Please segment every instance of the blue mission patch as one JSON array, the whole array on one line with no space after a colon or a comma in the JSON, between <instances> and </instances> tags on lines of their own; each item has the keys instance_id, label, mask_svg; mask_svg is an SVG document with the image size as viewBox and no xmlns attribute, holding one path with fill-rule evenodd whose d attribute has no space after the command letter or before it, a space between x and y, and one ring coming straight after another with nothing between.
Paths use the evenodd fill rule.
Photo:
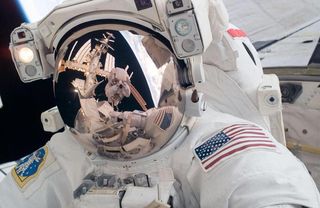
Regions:
<instances>
[{"instance_id":1,"label":"blue mission patch","mask_svg":"<svg viewBox=\"0 0 320 208\"><path fill-rule=\"evenodd\" d=\"M12 175L15 180L21 189L27 182L28 182L33 178L38 175L39 172L45 162L47 155L48 150L46 146L44 146L33 153L19 160L18 163L15 168L12 169Z\"/></svg>"}]
</instances>

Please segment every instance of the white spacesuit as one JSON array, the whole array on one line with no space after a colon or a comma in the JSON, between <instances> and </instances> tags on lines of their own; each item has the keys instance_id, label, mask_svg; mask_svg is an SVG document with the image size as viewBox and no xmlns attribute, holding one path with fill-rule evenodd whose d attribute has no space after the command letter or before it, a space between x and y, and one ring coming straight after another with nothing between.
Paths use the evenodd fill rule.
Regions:
<instances>
[{"instance_id":1,"label":"white spacesuit","mask_svg":"<svg viewBox=\"0 0 320 208\"><path fill-rule=\"evenodd\" d=\"M283 146L280 95L276 76L264 75L256 53L244 32L229 24L223 3L218 0L125 0L121 1L111 0L65 1L39 22L17 28L12 33L10 49L21 80L25 82L48 78L53 74L54 86L58 109L65 124L65 131L55 134L45 146L20 160L0 185L0 208L18 207L108 207L112 208L195 207L241 208L274 207L320 207L319 193L305 166ZM61 127L55 114L43 119L57 130ZM207 80L204 84L205 73Z\"/></svg>"}]
</instances>

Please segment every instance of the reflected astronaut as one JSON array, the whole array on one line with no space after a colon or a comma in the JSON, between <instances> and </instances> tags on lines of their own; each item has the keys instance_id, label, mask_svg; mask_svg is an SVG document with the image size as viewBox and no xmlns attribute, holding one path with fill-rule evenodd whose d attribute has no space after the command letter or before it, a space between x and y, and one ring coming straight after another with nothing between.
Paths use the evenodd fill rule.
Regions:
<instances>
[{"instance_id":1,"label":"reflected astronaut","mask_svg":"<svg viewBox=\"0 0 320 208\"><path fill-rule=\"evenodd\" d=\"M57 111L49 111L45 119L55 132L64 126L64 131L55 134L45 146L18 161L17 165L0 185L0 207L114 207L118 208L189 207L310 207L315 208L320 207L319 193L305 166L286 149L282 135L281 100L277 79L274 75L264 75L257 54L249 40L242 31L228 23L228 18L222 1L216 0L130 0L116 1L88 0L70 1L66 0L38 23L21 25L12 32L10 49L21 81L26 82L53 77L56 101L63 123L57 117Z\"/></svg>"}]
</instances>

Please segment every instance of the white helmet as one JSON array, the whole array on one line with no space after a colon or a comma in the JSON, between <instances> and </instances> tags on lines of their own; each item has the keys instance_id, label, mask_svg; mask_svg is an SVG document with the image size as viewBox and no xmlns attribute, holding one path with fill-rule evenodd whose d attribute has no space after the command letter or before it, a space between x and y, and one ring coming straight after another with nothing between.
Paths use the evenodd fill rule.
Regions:
<instances>
[{"instance_id":1,"label":"white helmet","mask_svg":"<svg viewBox=\"0 0 320 208\"><path fill-rule=\"evenodd\" d=\"M221 1L207 0L122 0L92 0L64 1L46 17L35 24L24 24L14 30L11 36L11 43L10 47L17 70L23 82L30 82L35 80L48 78L53 74L55 94L59 111L64 121L74 132L88 135L90 142L96 146L99 153L112 159L127 160L139 158L156 152L166 144L181 125L182 117L199 116L204 109L202 95L195 90L195 83L204 81L202 66L202 55L211 42L219 40L227 25L226 11Z\"/></svg>"}]
</instances>

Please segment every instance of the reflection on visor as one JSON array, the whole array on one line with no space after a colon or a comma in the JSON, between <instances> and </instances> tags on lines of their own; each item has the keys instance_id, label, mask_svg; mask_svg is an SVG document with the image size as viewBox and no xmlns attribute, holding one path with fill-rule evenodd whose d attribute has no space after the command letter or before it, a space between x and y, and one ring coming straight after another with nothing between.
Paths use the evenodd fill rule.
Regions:
<instances>
[{"instance_id":1,"label":"reflection on visor","mask_svg":"<svg viewBox=\"0 0 320 208\"><path fill-rule=\"evenodd\" d=\"M179 109L182 105L181 91L176 78L176 70L175 59L171 52L158 41L151 36L146 36L134 34L128 31L96 31L89 33L70 43L58 68L58 78L56 82L56 95L60 112L66 123L80 132L92 135L91 140L98 148L100 153L114 159L130 159L142 157L160 149L174 133L182 117ZM62 114L68 114L65 118Z\"/></svg>"},{"instance_id":2,"label":"reflection on visor","mask_svg":"<svg viewBox=\"0 0 320 208\"><path fill-rule=\"evenodd\" d=\"M152 96L154 103L156 103L155 107L157 107L157 101L159 101L160 97L160 93L159 89L161 89L161 84L163 76L164 71L167 65L167 63L163 65L161 65L154 63L155 59L153 60L152 60L143 44L148 44L149 39L146 37L135 35L131 35L131 33L127 31L120 32L125 38L133 50L136 57L141 67L147 82L148 82L149 88L151 91ZM170 54L167 50L167 56ZM168 57L166 57L161 57L165 59ZM149 46L152 47L154 46ZM164 60L167 61L169 60Z\"/></svg>"},{"instance_id":3,"label":"reflection on visor","mask_svg":"<svg viewBox=\"0 0 320 208\"><path fill-rule=\"evenodd\" d=\"M102 34L103 38L99 39L95 38L93 42L92 39L87 40L77 51L73 58L72 56L78 44L78 40L74 43L68 58L64 64L66 68L83 72L86 78L85 80L80 80L78 79L74 81L74 86L80 93L82 97L88 97L92 96L93 92L100 83L97 80L96 76L108 78L108 76L113 77L112 74L116 73L118 77L125 79L124 73L122 73L123 69L128 75L130 80L133 76L135 69L130 70L130 64L125 65L125 61L119 60L119 55L121 59L133 60L137 63L131 64L132 65L138 65L141 69L143 73L143 76L150 91L152 99L152 103L150 107L157 107L160 97L160 93L164 71L168 64L173 60L169 60L171 54L167 49L156 47L153 39L145 36L135 35L127 31L122 31L117 36L121 35L129 45L133 53L120 51L115 51L113 45L117 43L115 36L110 31ZM143 110L146 110L146 104L137 91L130 83L120 79L120 87L122 82L125 86L129 85L132 90L131 92L135 97ZM114 103L112 104L118 105L120 101L128 92L124 92L118 88L113 90ZM154 53L159 53L155 56L151 57ZM121 66L115 66L116 62ZM115 56L118 57L117 61L115 60ZM150 49L145 49L146 45ZM124 42L122 39L118 42ZM95 45L93 49L91 47ZM122 45L123 43L118 44Z\"/></svg>"},{"instance_id":4,"label":"reflection on visor","mask_svg":"<svg viewBox=\"0 0 320 208\"><path fill-rule=\"evenodd\" d=\"M131 83L131 79L133 75L133 71L129 74L128 70L130 65L127 65L123 68L115 66L115 58L110 51L117 53L111 45L115 42L115 36L111 32L106 32L101 39L95 39L96 45L92 50L92 40L90 39L79 49L74 58L70 59L73 51L72 50L64 66L69 69L77 70L83 72L85 76L85 79L75 79L72 83L76 90L80 94L81 98L88 98L93 96L96 89L102 81L99 82L97 76L102 77L108 80L107 84L105 88L105 93L108 98L108 102L113 106L118 106L118 105L124 97L129 97L131 93L144 111L147 110L146 103L139 93ZM151 90L155 96L159 95L158 90L156 90L153 84ZM149 67L150 71L157 71L151 63ZM138 54L140 58L144 58L140 62L145 61L147 56ZM137 51L141 51L141 47L135 45ZM104 65L99 61L104 57ZM78 42L75 42L72 48L74 49ZM132 42L138 40L131 37ZM148 70L144 66L143 70ZM157 76L161 76L160 72Z\"/></svg>"}]
</instances>

